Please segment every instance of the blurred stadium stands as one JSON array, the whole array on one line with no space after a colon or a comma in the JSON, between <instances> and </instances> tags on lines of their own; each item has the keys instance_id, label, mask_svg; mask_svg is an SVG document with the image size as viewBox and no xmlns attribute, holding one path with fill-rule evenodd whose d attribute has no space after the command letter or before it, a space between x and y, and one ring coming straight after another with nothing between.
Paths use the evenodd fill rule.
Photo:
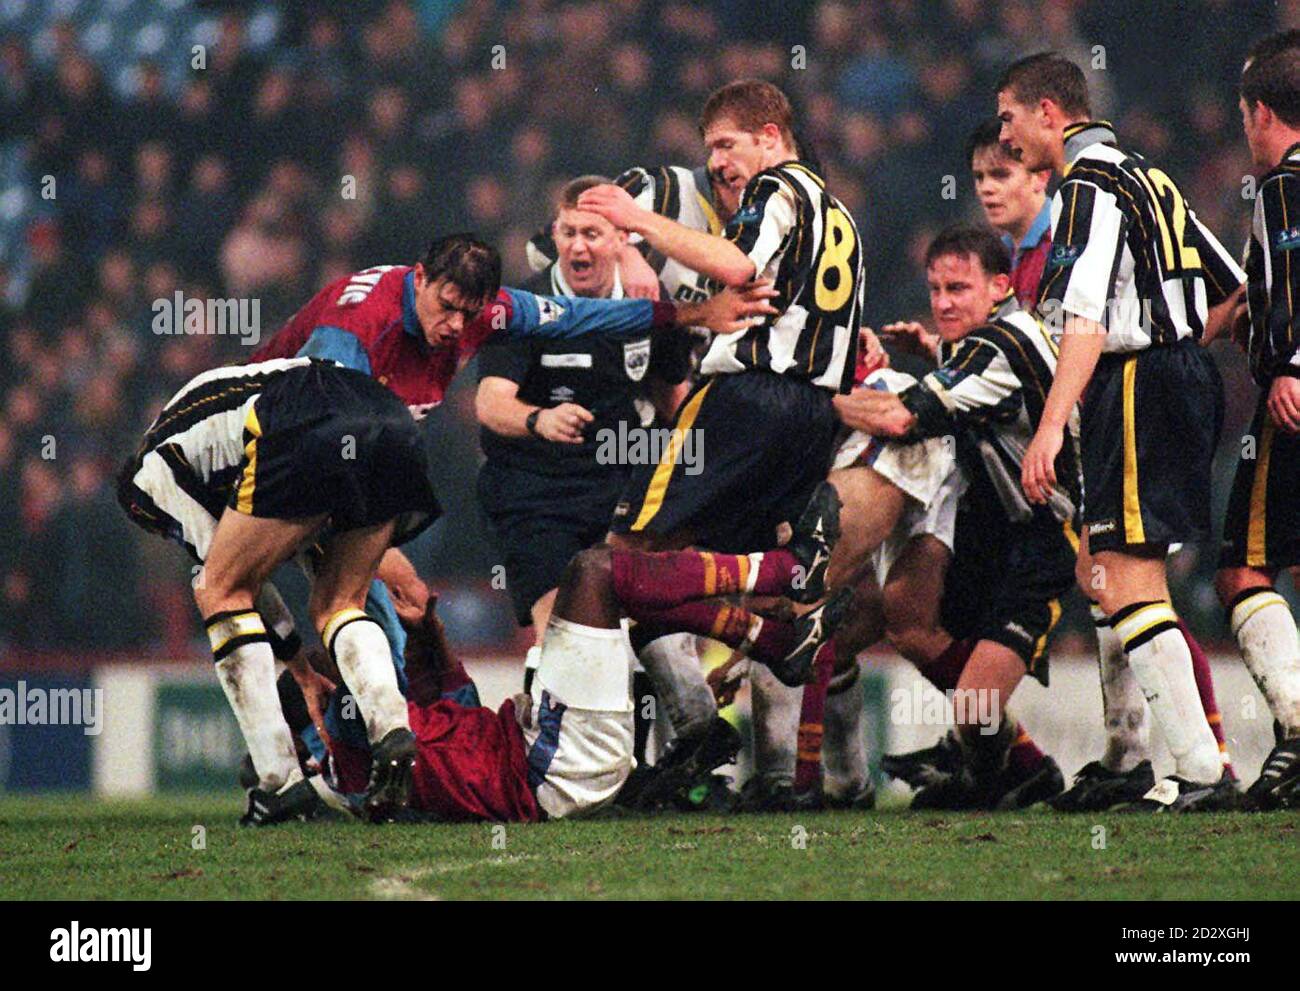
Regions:
<instances>
[{"instance_id":1,"label":"blurred stadium stands","mask_svg":"<svg viewBox=\"0 0 1300 991\"><path fill-rule=\"evenodd\" d=\"M196 631L180 553L132 529L113 502L112 475L162 401L198 370L247 357L250 349L229 336L158 336L151 331L151 301L173 295L259 298L264 336L330 277L367 265L411 261L435 231L471 228L502 246L510 280L526 276L523 242L547 217L550 192L572 174L700 160L695 114L710 89L731 77L758 75L778 81L792 96L834 191L855 213L868 249L869 324L916 314L925 304L917 258L939 225L977 211L961 152L966 133L992 110L991 80L1014 57L1051 46L1090 64L1100 106L1130 145L1160 160L1227 244L1241 243L1250 211L1241 186L1249 168L1236 111L1235 81L1249 41L1280 23L1295 24L1296 4L1245 0L1056 0L1047 4L1020 0L718 0L714 2L502 0L213 3L166 0L0 0L0 644L22 649L176 654ZM472 496L477 453L467 392L473 370L429 424L449 516L412 554L421 571L447 585L453 635L465 643L511 636L505 597L486 584L495 555ZM1214 565L1210 549L1180 557L1180 604L1205 637L1224 633L1207 579ZM1237 355L1222 350L1230 409L1219 468L1220 504L1254 392ZM943 197L944 176L956 176L956 199ZM343 196L345 176L355 178L356 198Z\"/></svg>"}]
</instances>

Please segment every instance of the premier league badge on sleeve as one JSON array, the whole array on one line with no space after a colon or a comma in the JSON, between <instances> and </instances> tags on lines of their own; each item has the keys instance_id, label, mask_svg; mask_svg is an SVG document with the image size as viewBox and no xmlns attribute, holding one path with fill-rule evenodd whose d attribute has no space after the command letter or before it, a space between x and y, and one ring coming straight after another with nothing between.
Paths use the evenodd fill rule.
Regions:
<instances>
[{"instance_id":1,"label":"premier league badge on sleeve","mask_svg":"<svg viewBox=\"0 0 1300 991\"><path fill-rule=\"evenodd\" d=\"M647 338L623 344L623 351L625 372L631 381L638 382L643 379L649 364L651 345L651 341Z\"/></svg>"}]
</instances>

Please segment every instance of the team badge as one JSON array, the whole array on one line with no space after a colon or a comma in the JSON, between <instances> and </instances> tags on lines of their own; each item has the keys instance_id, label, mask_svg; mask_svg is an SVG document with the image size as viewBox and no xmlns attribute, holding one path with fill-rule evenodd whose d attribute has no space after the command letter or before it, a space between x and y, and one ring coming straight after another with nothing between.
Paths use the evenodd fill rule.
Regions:
<instances>
[{"instance_id":1,"label":"team badge","mask_svg":"<svg viewBox=\"0 0 1300 991\"><path fill-rule=\"evenodd\" d=\"M1275 248L1279 251L1288 251L1300 248L1300 227L1291 227L1278 231L1275 240Z\"/></svg>"},{"instance_id":2,"label":"team badge","mask_svg":"<svg viewBox=\"0 0 1300 991\"><path fill-rule=\"evenodd\" d=\"M1065 268L1073 265L1081 255L1079 246L1067 245L1052 246L1047 265L1049 269Z\"/></svg>"},{"instance_id":3,"label":"team badge","mask_svg":"<svg viewBox=\"0 0 1300 991\"><path fill-rule=\"evenodd\" d=\"M643 379L649 364L651 344L650 340L647 338L631 342L624 343L623 348L624 366L626 374L631 381L638 382Z\"/></svg>"}]
</instances>

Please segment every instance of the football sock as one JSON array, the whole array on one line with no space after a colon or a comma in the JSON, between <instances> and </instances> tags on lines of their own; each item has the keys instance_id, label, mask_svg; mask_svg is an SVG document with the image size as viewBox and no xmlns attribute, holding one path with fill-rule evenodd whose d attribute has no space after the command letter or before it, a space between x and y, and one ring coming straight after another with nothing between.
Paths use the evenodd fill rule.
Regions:
<instances>
[{"instance_id":1,"label":"football sock","mask_svg":"<svg viewBox=\"0 0 1300 991\"><path fill-rule=\"evenodd\" d=\"M1236 775L1231 763L1227 748L1222 716L1215 696L1212 671L1208 657L1184 621L1180 617L1179 628L1187 643L1192 660L1192 668L1203 710L1216 741L1223 767L1234 780Z\"/></svg>"},{"instance_id":2,"label":"football sock","mask_svg":"<svg viewBox=\"0 0 1300 991\"><path fill-rule=\"evenodd\" d=\"M961 674L967 664L977 642L973 637L963 640L954 640L944 652L919 670L935 687L944 692L956 689Z\"/></svg>"},{"instance_id":3,"label":"football sock","mask_svg":"<svg viewBox=\"0 0 1300 991\"><path fill-rule=\"evenodd\" d=\"M1213 783L1220 779L1223 769L1218 747L1205 716L1193 673L1190 651L1178 625L1178 618L1168 601L1130 603L1111 617L1113 628L1123 644L1130 665L1175 761L1177 774L1194 783Z\"/></svg>"},{"instance_id":4,"label":"football sock","mask_svg":"<svg viewBox=\"0 0 1300 991\"><path fill-rule=\"evenodd\" d=\"M814 657L812 680L803 686L797 737L797 757L793 788L798 793L813 791L820 787L822 780L822 757L825 705L834 662L834 638L821 645Z\"/></svg>"},{"instance_id":5,"label":"football sock","mask_svg":"<svg viewBox=\"0 0 1300 991\"><path fill-rule=\"evenodd\" d=\"M675 632L652 639L639 650L637 657L655 687L655 693L675 734L679 736L690 736L707 728L717 711L712 692L708 686L699 656L695 634L691 632ZM681 630L690 628L673 622L656 623L658 628Z\"/></svg>"},{"instance_id":6,"label":"football sock","mask_svg":"<svg viewBox=\"0 0 1300 991\"><path fill-rule=\"evenodd\" d=\"M282 712L275 672L275 660L265 624L256 610L221 611L205 621L218 679L235 715L259 778L259 788L274 792L301 776L291 733Z\"/></svg>"},{"instance_id":7,"label":"football sock","mask_svg":"<svg viewBox=\"0 0 1300 991\"><path fill-rule=\"evenodd\" d=\"M268 580L263 585L255 602L256 608L263 620L275 657L280 660L289 660L296 656L302 646L301 638L296 631L292 614L274 585Z\"/></svg>"},{"instance_id":8,"label":"football sock","mask_svg":"<svg viewBox=\"0 0 1300 991\"><path fill-rule=\"evenodd\" d=\"M1246 665L1282 729L1284 739L1300 736L1300 641L1295 620L1285 599L1269 586L1246 590L1234 600L1230 609L1231 627Z\"/></svg>"},{"instance_id":9,"label":"football sock","mask_svg":"<svg viewBox=\"0 0 1300 991\"><path fill-rule=\"evenodd\" d=\"M755 776L771 786L792 784L796 766L798 733L802 703L803 689L784 686L763 663L750 666L751 697Z\"/></svg>"},{"instance_id":10,"label":"football sock","mask_svg":"<svg viewBox=\"0 0 1300 991\"><path fill-rule=\"evenodd\" d=\"M661 610L640 612L635 618L649 622L660 628L684 630L716 640L765 664L776 662L785 658L794 645L794 631L791 623L762 616L751 611L719 600L708 601L700 600Z\"/></svg>"},{"instance_id":11,"label":"football sock","mask_svg":"<svg viewBox=\"0 0 1300 991\"><path fill-rule=\"evenodd\" d=\"M822 750L825 791L835 796L848 797L856 794L866 787L870 779L865 736L865 706L859 665L855 662L849 668L832 676L827 689Z\"/></svg>"},{"instance_id":12,"label":"football sock","mask_svg":"<svg viewBox=\"0 0 1300 991\"><path fill-rule=\"evenodd\" d=\"M732 594L748 594L764 596L784 595L796 577L802 574L802 567L790 550L780 549L743 555L733 555L694 550L647 552L615 549L611 553L612 576L617 597L626 610L634 615L637 608L666 608L697 599Z\"/></svg>"},{"instance_id":13,"label":"football sock","mask_svg":"<svg viewBox=\"0 0 1300 991\"><path fill-rule=\"evenodd\" d=\"M1142 690L1130 666L1119 637L1101 607L1095 601L1090 607L1096 633L1106 736L1106 747L1100 762L1109 770L1123 773L1131 770L1144 759L1149 741L1149 724L1146 705Z\"/></svg>"},{"instance_id":14,"label":"football sock","mask_svg":"<svg viewBox=\"0 0 1300 991\"><path fill-rule=\"evenodd\" d=\"M1008 756L1009 765L1019 771L1027 773L1040 767L1046 756L1033 740L1025 728L1014 717L1007 715L1003 720L1009 728L1011 740Z\"/></svg>"},{"instance_id":15,"label":"football sock","mask_svg":"<svg viewBox=\"0 0 1300 991\"><path fill-rule=\"evenodd\" d=\"M388 640L381 627L362 610L348 607L336 613L324 624L322 639L335 662L341 677L356 702L366 726L367 737L372 744L377 743L389 732L397 728L410 728L406 702L399 689Z\"/></svg>"}]
</instances>

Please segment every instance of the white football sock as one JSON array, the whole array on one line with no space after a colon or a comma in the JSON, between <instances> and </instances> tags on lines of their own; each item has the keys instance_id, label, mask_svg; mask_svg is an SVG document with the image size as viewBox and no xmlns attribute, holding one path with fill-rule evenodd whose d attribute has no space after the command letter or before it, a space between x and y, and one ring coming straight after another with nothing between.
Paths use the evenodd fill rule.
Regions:
<instances>
[{"instance_id":1,"label":"white football sock","mask_svg":"<svg viewBox=\"0 0 1300 991\"><path fill-rule=\"evenodd\" d=\"M792 786L797 760L797 742L802 703L803 687L788 687L781 683L764 664L750 664L752 725L754 752L754 774L771 785L783 784Z\"/></svg>"},{"instance_id":2,"label":"white football sock","mask_svg":"<svg viewBox=\"0 0 1300 991\"><path fill-rule=\"evenodd\" d=\"M1124 647L1128 660L1175 761L1177 774L1190 782L1216 783L1224 771L1216 740L1206 718L1194 677L1190 651L1177 623L1177 616L1168 602L1145 603L1130 611L1121 610L1112 624Z\"/></svg>"},{"instance_id":3,"label":"white football sock","mask_svg":"<svg viewBox=\"0 0 1300 991\"><path fill-rule=\"evenodd\" d=\"M1253 593L1239 600L1231 611L1231 627L1246 665L1288 740L1300 734L1300 641L1295 620L1285 599L1270 587Z\"/></svg>"},{"instance_id":4,"label":"white football sock","mask_svg":"<svg viewBox=\"0 0 1300 991\"><path fill-rule=\"evenodd\" d=\"M350 608L339 611L328 620L322 633L322 639L334 660L342 678L360 710L365 722L368 740L374 745L395 728L410 728L406 702L399 689L388 640L381 627L359 609Z\"/></svg>"},{"instance_id":5,"label":"white football sock","mask_svg":"<svg viewBox=\"0 0 1300 991\"><path fill-rule=\"evenodd\" d=\"M823 764L824 786L826 794L832 797L852 797L862 791L870 781L865 738L865 707L859 666L855 663L851 668L833 677L829 685L824 709Z\"/></svg>"},{"instance_id":6,"label":"white football sock","mask_svg":"<svg viewBox=\"0 0 1300 991\"><path fill-rule=\"evenodd\" d=\"M1124 773L1131 770L1145 758L1149 741L1149 725L1146 702L1119 638L1098 604L1092 602L1091 611L1096 633L1106 736L1106 748L1100 762L1110 770Z\"/></svg>"},{"instance_id":7,"label":"white football sock","mask_svg":"<svg viewBox=\"0 0 1300 991\"><path fill-rule=\"evenodd\" d=\"M263 621L255 610L219 614L207 621L207 632L213 652L217 677L236 717L257 773L261 789L274 793L301 776L291 732L284 718L276 685L275 660Z\"/></svg>"},{"instance_id":8,"label":"white football sock","mask_svg":"<svg viewBox=\"0 0 1300 991\"><path fill-rule=\"evenodd\" d=\"M696 636L691 633L677 633L659 637L642 647L637 657L654 685L658 699L676 736L688 736L707 728L717 711L716 703L707 682L698 653Z\"/></svg>"}]
</instances>

